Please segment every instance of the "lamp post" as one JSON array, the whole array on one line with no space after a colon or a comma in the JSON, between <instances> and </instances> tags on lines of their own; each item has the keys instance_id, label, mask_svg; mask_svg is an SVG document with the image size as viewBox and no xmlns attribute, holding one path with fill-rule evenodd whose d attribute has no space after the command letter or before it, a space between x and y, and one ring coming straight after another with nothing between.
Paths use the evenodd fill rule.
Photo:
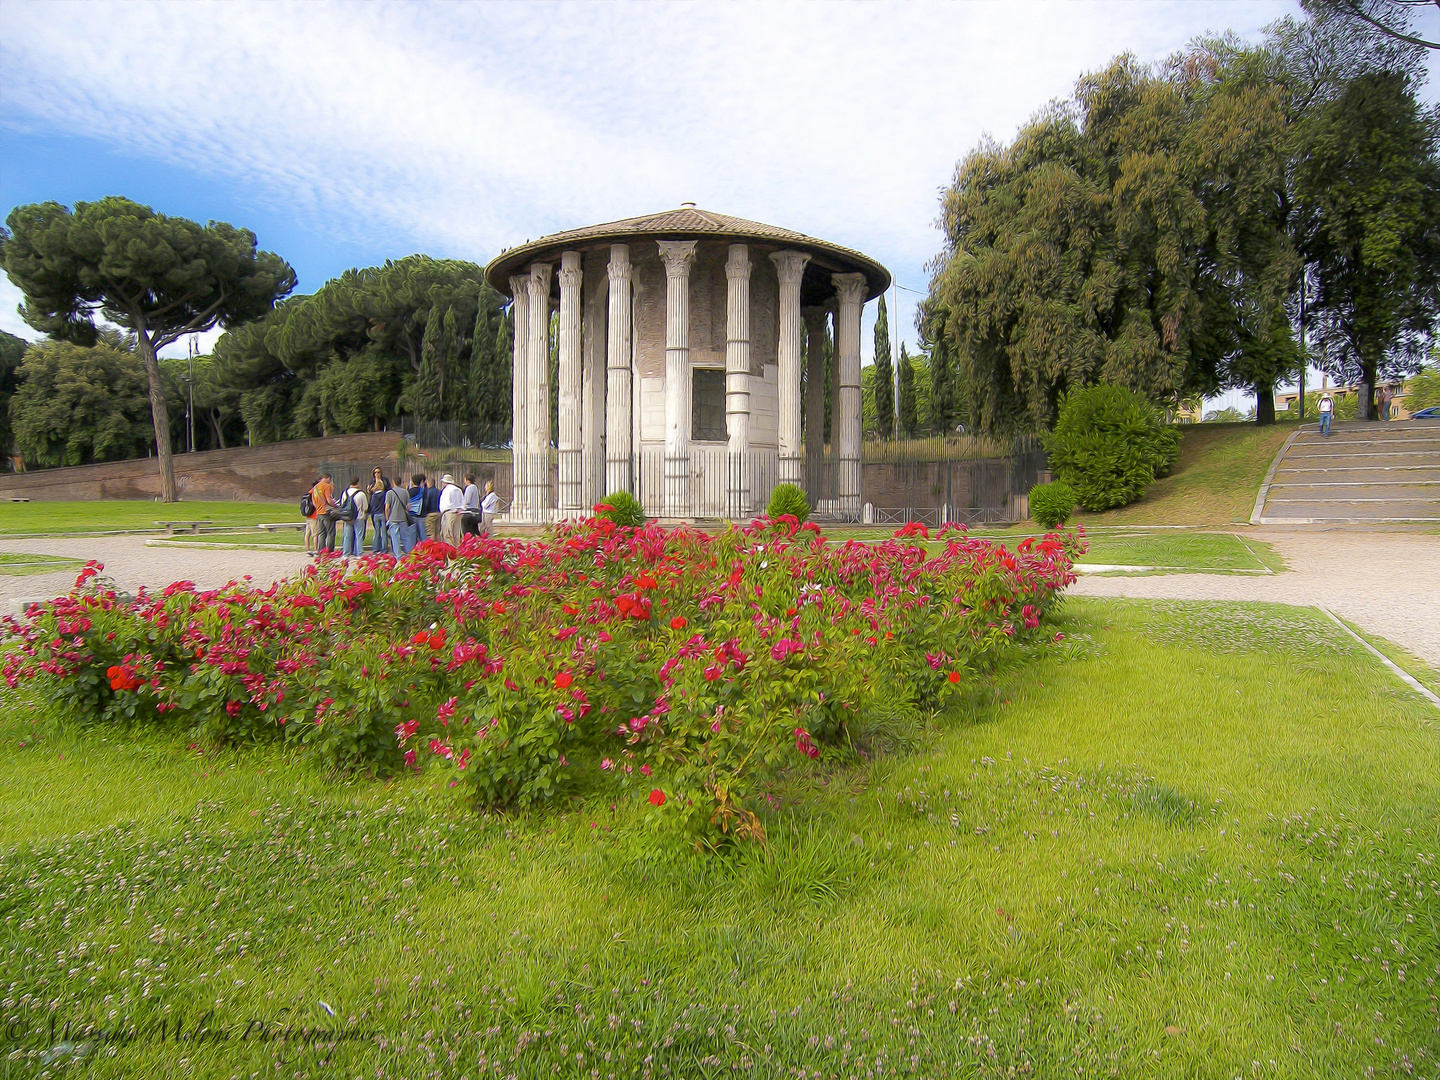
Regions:
<instances>
[{"instance_id":1,"label":"lamp post","mask_svg":"<svg viewBox=\"0 0 1440 1080\"><path fill-rule=\"evenodd\" d=\"M189 351L187 385L187 432L188 452L193 453L195 449L193 414L193 382L194 374L195 342L193 336L189 340Z\"/></svg>"}]
</instances>

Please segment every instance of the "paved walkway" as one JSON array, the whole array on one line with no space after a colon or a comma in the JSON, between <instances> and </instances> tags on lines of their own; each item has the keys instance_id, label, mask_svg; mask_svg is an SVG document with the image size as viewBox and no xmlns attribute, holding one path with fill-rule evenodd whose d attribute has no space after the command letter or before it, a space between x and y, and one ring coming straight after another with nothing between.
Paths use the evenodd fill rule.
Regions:
<instances>
[{"instance_id":1,"label":"paved walkway","mask_svg":"<svg viewBox=\"0 0 1440 1080\"><path fill-rule=\"evenodd\" d=\"M54 555L84 560L97 559L105 564L105 572L123 590L132 591L143 585L155 590L177 580L189 580L203 588L214 588L247 574L255 585L265 585L298 572L309 560L298 552L168 547L146 547L146 536L115 536L111 537L0 540L0 552ZM20 600L48 599L66 592L74 582L75 568L59 573L25 576L0 576L0 613L14 613Z\"/></svg>"},{"instance_id":2,"label":"paved walkway","mask_svg":"<svg viewBox=\"0 0 1440 1080\"><path fill-rule=\"evenodd\" d=\"M1355 532L1311 526L1304 531L1267 527L1244 531L1241 536L1270 542L1290 570L1272 577L1249 575L1174 574L1142 577L1083 577L1070 591L1080 595L1189 600L1229 600L1268 601L1300 605L1324 604L1336 614L1372 633L1391 640L1440 670L1440 535L1404 532Z\"/></svg>"}]
</instances>

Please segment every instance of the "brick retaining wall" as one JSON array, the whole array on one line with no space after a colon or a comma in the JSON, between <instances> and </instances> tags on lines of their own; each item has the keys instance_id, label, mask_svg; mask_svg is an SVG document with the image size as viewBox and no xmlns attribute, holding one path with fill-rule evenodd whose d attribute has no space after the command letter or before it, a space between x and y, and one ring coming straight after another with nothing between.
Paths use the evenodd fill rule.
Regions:
<instances>
[{"instance_id":1,"label":"brick retaining wall","mask_svg":"<svg viewBox=\"0 0 1440 1080\"><path fill-rule=\"evenodd\" d=\"M401 437L395 433L382 432L272 443L257 446L174 455L175 478L183 500L261 500L298 499L322 468L362 468L365 480L375 465L393 476ZM20 497L41 500L151 499L160 496L158 461L153 458L0 475L0 499ZM343 484L351 477L336 475L336 481Z\"/></svg>"}]
</instances>

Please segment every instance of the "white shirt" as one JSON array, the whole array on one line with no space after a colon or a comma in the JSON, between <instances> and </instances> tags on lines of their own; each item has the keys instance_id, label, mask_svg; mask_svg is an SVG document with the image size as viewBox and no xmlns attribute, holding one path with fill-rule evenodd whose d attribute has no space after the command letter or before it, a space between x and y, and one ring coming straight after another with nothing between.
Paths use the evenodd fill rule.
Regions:
<instances>
[{"instance_id":1,"label":"white shirt","mask_svg":"<svg viewBox=\"0 0 1440 1080\"><path fill-rule=\"evenodd\" d=\"M481 506L482 512L493 515L497 512L499 499L497 494L492 490L485 495Z\"/></svg>"},{"instance_id":2,"label":"white shirt","mask_svg":"<svg viewBox=\"0 0 1440 1080\"><path fill-rule=\"evenodd\" d=\"M347 494L353 501L356 507L357 513L357 521L365 517L368 512L368 496L363 490L355 487L348 488Z\"/></svg>"},{"instance_id":3,"label":"white shirt","mask_svg":"<svg viewBox=\"0 0 1440 1080\"><path fill-rule=\"evenodd\" d=\"M1331 412L1333 409L1333 400L1327 397L1322 399L1319 404L1319 410L1322 412Z\"/></svg>"},{"instance_id":4,"label":"white shirt","mask_svg":"<svg viewBox=\"0 0 1440 1080\"><path fill-rule=\"evenodd\" d=\"M480 491L477 485L471 483L464 488L463 503L466 508L473 509L479 508L481 504L481 498Z\"/></svg>"},{"instance_id":5,"label":"white shirt","mask_svg":"<svg viewBox=\"0 0 1440 1080\"><path fill-rule=\"evenodd\" d=\"M446 484L442 490L440 498L440 510L442 514L450 512L459 512L463 507L463 492L459 487L453 484Z\"/></svg>"}]
</instances>

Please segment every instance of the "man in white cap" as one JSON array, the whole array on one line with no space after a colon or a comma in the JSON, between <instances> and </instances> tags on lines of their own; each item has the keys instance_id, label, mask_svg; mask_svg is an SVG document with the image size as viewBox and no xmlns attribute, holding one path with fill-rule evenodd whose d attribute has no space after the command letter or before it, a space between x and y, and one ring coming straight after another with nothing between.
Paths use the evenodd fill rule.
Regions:
<instances>
[{"instance_id":1,"label":"man in white cap","mask_svg":"<svg viewBox=\"0 0 1440 1080\"><path fill-rule=\"evenodd\" d=\"M462 537L463 490L455 483L454 477L447 472L441 478L440 508L441 520L440 538L445 542L459 547Z\"/></svg>"}]
</instances>

